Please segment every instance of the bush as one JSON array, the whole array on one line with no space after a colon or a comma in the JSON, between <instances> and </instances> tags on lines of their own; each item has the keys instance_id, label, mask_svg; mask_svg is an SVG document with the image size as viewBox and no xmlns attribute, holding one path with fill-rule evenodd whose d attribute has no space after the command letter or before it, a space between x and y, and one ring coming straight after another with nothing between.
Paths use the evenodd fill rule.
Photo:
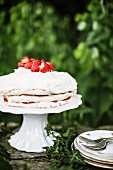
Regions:
<instances>
[{"instance_id":1,"label":"bush","mask_svg":"<svg viewBox=\"0 0 113 170\"><path fill-rule=\"evenodd\" d=\"M39 2L32 4L27 3L29 2L23 1L10 8L9 13L3 10L1 14L0 12L0 27L1 31L0 40L0 48L1 56L0 61L1 75L13 71L13 68L17 67L17 61L18 61L25 55L32 57L41 59L42 57L46 60L52 60L52 61L55 65L56 70L60 70L61 68L64 70L68 69L71 73L73 72L72 68L68 67L70 62L74 60L73 57L70 57L70 61L67 56L72 56L72 51L70 46L69 43L70 36L69 31L69 20L67 17L63 17L62 19L56 15L54 9ZM6 20L8 16L9 20ZM64 65L64 61L66 61L65 63Z\"/></svg>"},{"instance_id":2,"label":"bush","mask_svg":"<svg viewBox=\"0 0 113 170\"><path fill-rule=\"evenodd\" d=\"M78 74L77 74L79 85L79 90L80 92L83 96L83 104L84 102L83 110L81 111L82 117L83 115L82 120L86 119L86 123L92 126L100 125L105 124L112 123L113 119L113 112L112 114L113 106L113 83L112 85L113 79L113 68L112 64L113 60L113 22L112 24L113 16L113 6L112 2L107 4L101 3L104 1L92 0L89 5L88 4L87 11L83 14L78 14L75 16L75 20L77 24L77 28L79 32L79 40L77 48L75 48L74 53L75 58L77 59L79 63L78 68Z\"/></svg>"}]
</instances>

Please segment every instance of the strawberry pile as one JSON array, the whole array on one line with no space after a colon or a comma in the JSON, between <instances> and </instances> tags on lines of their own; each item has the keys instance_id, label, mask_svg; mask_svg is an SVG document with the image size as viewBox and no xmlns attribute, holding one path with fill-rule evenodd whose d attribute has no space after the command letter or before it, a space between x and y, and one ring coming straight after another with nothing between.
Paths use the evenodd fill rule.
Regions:
<instances>
[{"instance_id":1,"label":"strawberry pile","mask_svg":"<svg viewBox=\"0 0 113 170\"><path fill-rule=\"evenodd\" d=\"M38 60L34 58L29 58L28 56L24 56L18 64L18 68L21 67L25 67L23 68L29 69L33 72L40 72L44 73L54 71L54 65L50 62L46 62L43 58L42 60Z\"/></svg>"}]
</instances>

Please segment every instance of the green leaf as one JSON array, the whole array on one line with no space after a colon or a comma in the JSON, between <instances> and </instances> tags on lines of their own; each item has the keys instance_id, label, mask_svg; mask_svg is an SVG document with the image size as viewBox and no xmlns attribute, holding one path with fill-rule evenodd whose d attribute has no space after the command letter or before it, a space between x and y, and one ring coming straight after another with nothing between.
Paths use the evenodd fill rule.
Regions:
<instances>
[{"instance_id":1,"label":"green leaf","mask_svg":"<svg viewBox=\"0 0 113 170\"><path fill-rule=\"evenodd\" d=\"M11 166L12 165L10 165L8 160L1 156L0 157L0 169L3 170L13 170Z\"/></svg>"},{"instance_id":2,"label":"green leaf","mask_svg":"<svg viewBox=\"0 0 113 170\"><path fill-rule=\"evenodd\" d=\"M4 159L10 160L10 155L2 144L1 142L0 144L0 156L6 158Z\"/></svg>"},{"instance_id":3,"label":"green leaf","mask_svg":"<svg viewBox=\"0 0 113 170\"><path fill-rule=\"evenodd\" d=\"M84 54L85 46L84 42L80 42L77 47L74 51L74 55L76 59L80 59L83 55Z\"/></svg>"},{"instance_id":4,"label":"green leaf","mask_svg":"<svg viewBox=\"0 0 113 170\"><path fill-rule=\"evenodd\" d=\"M0 169L3 170L12 170L12 168L10 164L9 165L10 155L2 144L1 142L0 144Z\"/></svg>"},{"instance_id":5,"label":"green leaf","mask_svg":"<svg viewBox=\"0 0 113 170\"><path fill-rule=\"evenodd\" d=\"M84 21L83 21L79 22L79 24L77 25L77 29L80 31L82 31L87 27L87 23Z\"/></svg>"},{"instance_id":6,"label":"green leaf","mask_svg":"<svg viewBox=\"0 0 113 170\"><path fill-rule=\"evenodd\" d=\"M100 95L100 114L102 114L108 111L111 105L112 106L113 105L113 101L112 98L113 100L113 95L110 93L106 91L102 91L102 93L101 91L99 97Z\"/></svg>"},{"instance_id":7,"label":"green leaf","mask_svg":"<svg viewBox=\"0 0 113 170\"><path fill-rule=\"evenodd\" d=\"M92 49L92 53L91 58L94 60L98 58L99 56L99 49L97 47L93 47Z\"/></svg>"},{"instance_id":8,"label":"green leaf","mask_svg":"<svg viewBox=\"0 0 113 170\"><path fill-rule=\"evenodd\" d=\"M93 21L92 27L94 31L95 29L95 31L99 29L99 25L97 21Z\"/></svg>"}]
</instances>

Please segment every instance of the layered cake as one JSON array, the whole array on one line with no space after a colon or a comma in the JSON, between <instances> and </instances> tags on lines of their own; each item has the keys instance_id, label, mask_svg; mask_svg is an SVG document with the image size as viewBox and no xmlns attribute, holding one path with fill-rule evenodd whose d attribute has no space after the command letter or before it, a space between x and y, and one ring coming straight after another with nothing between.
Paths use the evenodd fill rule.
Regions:
<instances>
[{"instance_id":1,"label":"layered cake","mask_svg":"<svg viewBox=\"0 0 113 170\"><path fill-rule=\"evenodd\" d=\"M7 75L3 76L0 77L0 95L3 103L8 106L15 107L20 107L41 108L53 108L65 105L73 100L73 97L76 96L77 90L77 83L75 79L69 74L66 72L60 72L54 71L54 67L52 63L51 62L47 62L43 59L39 60L25 56L21 60L18 64L18 69L15 69L14 72Z\"/></svg>"}]
</instances>

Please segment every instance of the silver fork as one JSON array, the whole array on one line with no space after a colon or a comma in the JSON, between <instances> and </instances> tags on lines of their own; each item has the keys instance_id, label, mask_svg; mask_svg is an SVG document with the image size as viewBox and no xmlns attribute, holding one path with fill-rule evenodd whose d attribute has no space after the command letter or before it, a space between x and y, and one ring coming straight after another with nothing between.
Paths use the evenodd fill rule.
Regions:
<instances>
[{"instance_id":1,"label":"silver fork","mask_svg":"<svg viewBox=\"0 0 113 170\"><path fill-rule=\"evenodd\" d=\"M90 149L97 150L101 150L106 148L107 144L109 141L108 139L103 139L101 142L94 144L96 145L91 145L81 144L84 146Z\"/></svg>"},{"instance_id":2,"label":"silver fork","mask_svg":"<svg viewBox=\"0 0 113 170\"><path fill-rule=\"evenodd\" d=\"M79 139L84 142L86 143L82 143L82 145L90 149L96 150L100 150L105 149L108 142L113 140L113 137L105 138L101 138L96 140L92 140L81 136L79 136Z\"/></svg>"}]
</instances>

